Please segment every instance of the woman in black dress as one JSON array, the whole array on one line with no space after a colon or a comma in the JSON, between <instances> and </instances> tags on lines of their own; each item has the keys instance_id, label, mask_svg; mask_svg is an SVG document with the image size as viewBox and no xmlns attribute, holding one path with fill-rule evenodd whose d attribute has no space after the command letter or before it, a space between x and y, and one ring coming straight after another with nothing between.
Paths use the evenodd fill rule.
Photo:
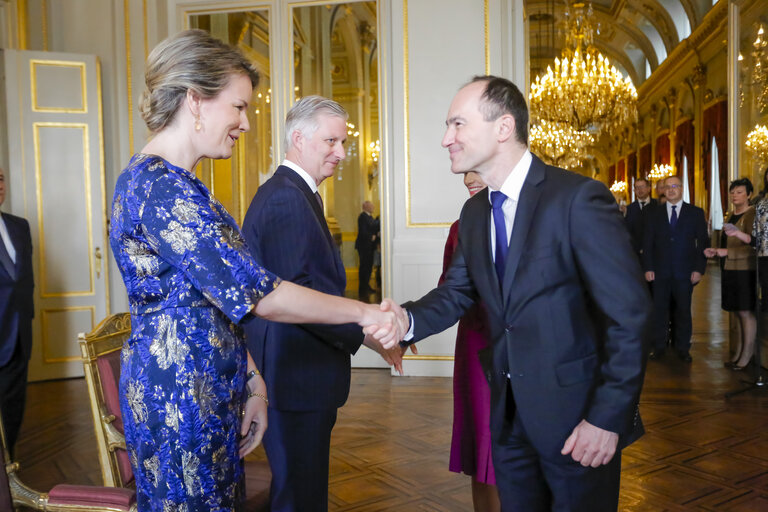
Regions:
<instances>
[{"instance_id":1,"label":"woman in black dress","mask_svg":"<svg viewBox=\"0 0 768 512\"><path fill-rule=\"evenodd\" d=\"M722 293L722 309L731 312L736 312L742 333L741 347L733 359L725 364L735 370L743 370L750 362L754 353L754 347L756 332L756 318L754 313L756 302L756 259L754 246L750 245L752 229L755 217L755 209L748 204L754 187L749 179L744 178L732 181L729 190L733 209L723 227L720 248L709 248L704 251L708 257L718 256L723 258L721 283Z\"/></svg>"}]
</instances>

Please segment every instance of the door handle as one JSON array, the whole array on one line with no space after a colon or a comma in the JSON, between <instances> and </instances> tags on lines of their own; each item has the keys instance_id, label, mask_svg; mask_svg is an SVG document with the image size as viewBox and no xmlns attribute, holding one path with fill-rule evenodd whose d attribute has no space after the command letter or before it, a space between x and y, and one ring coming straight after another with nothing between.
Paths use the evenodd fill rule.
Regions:
<instances>
[{"instance_id":1,"label":"door handle","mask_svg":"<svg viewBox=\"0 0 768 512\"><path fill-rule=\"evenodd\" d=\"M97 261L96 268L97 279L98 278L100 278L101 269L102 265L102 256L101 252L100 247L96 247L95 252L95 257Z\"/></svg>"}]
</instances>

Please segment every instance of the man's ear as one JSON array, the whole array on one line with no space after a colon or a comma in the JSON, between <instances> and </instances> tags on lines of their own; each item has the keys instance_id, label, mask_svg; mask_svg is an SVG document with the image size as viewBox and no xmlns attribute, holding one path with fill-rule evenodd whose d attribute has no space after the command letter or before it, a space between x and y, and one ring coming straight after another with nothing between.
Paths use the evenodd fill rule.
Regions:
<instances>
[{"instance_id":1,"label":"man's ear","mask_svg":"<svg viewBox=\"0 0 768 512\"><path fill-rule=\"evenodd\" d=\"M293 147L300 151L303 149L303 145L305 141L304 137L300 130L294 130L291 135L291 139L293 144Z\"/></svg>"},{"instance_id":2,"label":"man's ear","mask_svg":"<svg viewBox=\"0 0 768 512\"><path fill-rule=\"evenodd\" d=\"M514 141L516 124L514 117L509 114L505 114L496 120L497 138L498 142L507 142L511 137Z\"/></svg>"}]
</instances>

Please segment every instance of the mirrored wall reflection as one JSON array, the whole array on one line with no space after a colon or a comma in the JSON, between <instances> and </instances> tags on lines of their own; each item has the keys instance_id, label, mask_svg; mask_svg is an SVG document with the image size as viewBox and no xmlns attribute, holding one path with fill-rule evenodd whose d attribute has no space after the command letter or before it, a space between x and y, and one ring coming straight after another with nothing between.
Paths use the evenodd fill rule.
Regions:
<instances>
[{"instance_id":1,"label":"mirrored wall reflection","mask_svg":"<svg viewBox=\"0 0 768 512\"><path fill-rule=\"evenodd\" d=\"M342 255L348 278L347 291L354 296L358 289L358 257L354 247L357 234L357 221L363 202L367 200L374 204L374 217L379 216L379 157L380 153L377 25L377 8L375 0L327 5L323 4L296 7L292 9L293 31L294 99L313 94L329 97L340 103L349 113L345 161L338 167L333 178L325 180L320 188L329 225L336 238L341 240ZM378 273L374 271L370 286L380 291L380 284L376 282Z\"/></svg>"},{"instance_id":2,"label":"mirrored wall reflection","mask_svg":"<svg viewBox=\"0 0 768 512\"><path fill-rule=\"evenodd\" d=\"M232 158L228 160L203 160L196 170L197 175L240 224L258 187L271 173L275 166L272 153L271 88L269 49L270 40L269 9L241 12L213 12L189 16L189 27L208 31L214 36L239 48L259 69L261 78L258 88L254 92L248 112L250 130L239 139Z\"/></svg>"}]
</instances>

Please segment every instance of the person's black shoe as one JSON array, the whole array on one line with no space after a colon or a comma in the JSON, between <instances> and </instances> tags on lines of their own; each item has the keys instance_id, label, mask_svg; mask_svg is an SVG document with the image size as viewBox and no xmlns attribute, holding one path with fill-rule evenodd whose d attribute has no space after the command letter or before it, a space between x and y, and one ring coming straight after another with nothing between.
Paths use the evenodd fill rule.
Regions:
<instances>
[{"instance_id":1,"label":"person's black shoe","mask_svg":"<svg viewBox=\"0 0 768 512\"><path fill-rule=\"evenodd\" d=\"M677 354L680 359L681 360L686 363L691 363L692 359L691 355L687 352L678 352L678 354Z\"/></svg>"},{"instance_id":2,"label":"person's black shoe","mask_svg":"<svg viewBox=\"0 0 768 512\"><path fill-rule=\"evenodd\" d=\"M653 350L655 351L651 351L648 358L651 360L658 360L662 358L664 353L663 351Z\"/></svg>"}]
</instances>

